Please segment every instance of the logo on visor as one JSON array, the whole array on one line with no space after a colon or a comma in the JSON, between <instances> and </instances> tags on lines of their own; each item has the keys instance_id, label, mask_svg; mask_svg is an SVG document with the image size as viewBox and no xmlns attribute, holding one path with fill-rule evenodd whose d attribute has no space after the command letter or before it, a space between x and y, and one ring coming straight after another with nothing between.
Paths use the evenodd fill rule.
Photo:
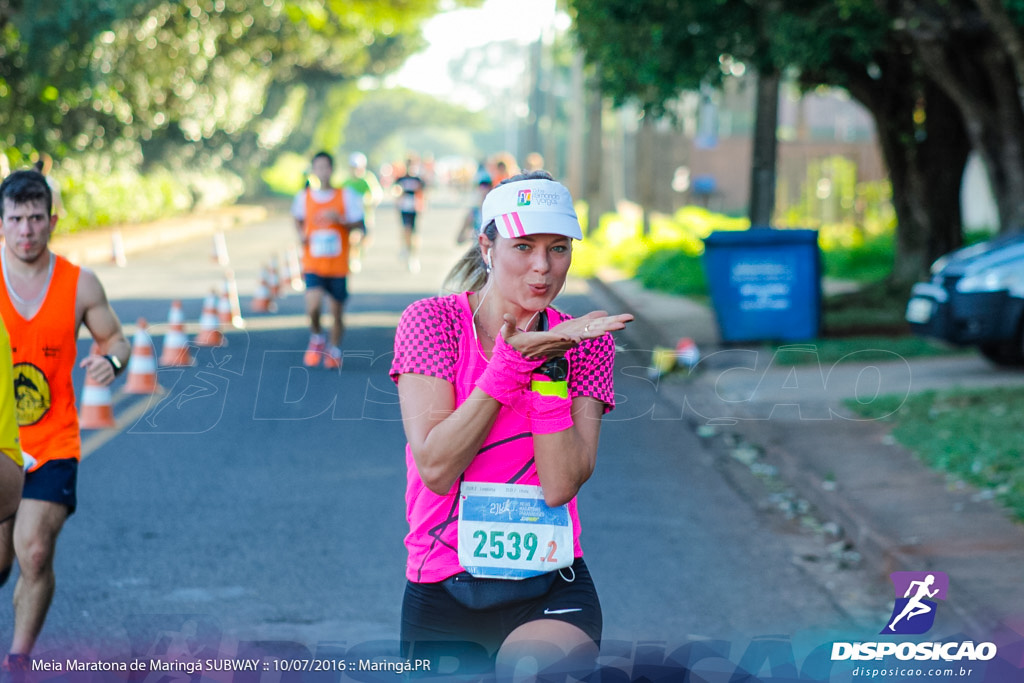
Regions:
<instances>
[{"instance_id":1,"label":"logo on visor","mask_svg":"<svg viewBox=\"0 0 1024 683\"><path fill-rule=\"evenodd\" d=\"M529 206L531 203L531 190L527 189L518 191L517 197L517 206Z\"/></svg>"},{"instance_id":2,"label":"logo on visor","mask_svg":"<svg viewBox=\"0 0 1024 683\"><path fill-rule=\"evenodd\" d=\"M932 598L946 600L949 582L948 577L944 572L932 571L930 572L895 572L890 575L895 591L896 597L892 615L887 626L881 633L890 634L918 635L926 633L932 626L935 620L937 604Z\"/></svg>"}]
</instances>

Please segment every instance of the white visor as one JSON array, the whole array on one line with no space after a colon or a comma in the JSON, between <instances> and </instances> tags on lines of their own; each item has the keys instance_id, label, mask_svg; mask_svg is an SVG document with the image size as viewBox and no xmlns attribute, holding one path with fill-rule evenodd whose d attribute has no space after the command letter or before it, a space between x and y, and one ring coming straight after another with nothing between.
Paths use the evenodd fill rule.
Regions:
<instances>
[{"instance_id":1,"label":"white visor","mask_svg":"<svg viewBox=\"0 0 1024 683\"><path fill-rule=\"evenodd\" d=\"M569 191L561 184L551 180L538 179L511 182L497 186L486 195L482 205L482 225L486 227L493 219L500 235L506 238L514 238L537 234L556 234L579 240L583 238L582 232Z\"/></svg>"}]
</instances>

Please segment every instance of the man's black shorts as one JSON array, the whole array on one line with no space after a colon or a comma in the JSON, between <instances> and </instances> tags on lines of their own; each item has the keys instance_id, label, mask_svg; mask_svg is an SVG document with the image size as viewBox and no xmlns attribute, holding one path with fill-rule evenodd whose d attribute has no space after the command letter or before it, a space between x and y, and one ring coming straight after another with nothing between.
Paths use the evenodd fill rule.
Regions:
<instances>
[{"instance_id":1,"label":"man's black shorts","mask_svg":"<svg viewBox=\"0 0 1024 683\"><path fill-rule=\"evenodd\" d=\"M411 658L427 659L450 655L459 642L467 645L454 656L467 657L466 666L474 664L468 659L479 658L482 665L492 665L494 656L507 636L518 627L530 621L548 619L563 621L577 626L599 645L603 626L602 610L592 578L582 558L577 558L571 568L565 568L547 593L537 598L494 610L474 610L463 607L452 598L441 583L407 583L402 611L401 635L403 654Z\"/></svg>"},{"instance_id":2,"label":"man's black shorts","mask_svg":"<svg viewBox=\"0 0 1024 683\"><path fill-rule=\"evenodd\" d=\"M338 302L344 304L348 297L346 277L327 277L312 273L304 273L304 278L306 289L320 288L327 292L330 296Z\"/></svg>"},{"instance_id":3,"label":"man's black shorts","mask_svg":"<svg viewBox=\"0 0 1024 683\"><path fill-rule=\"evenodd\" d=\"M76 492L79 461L75 459L57 459L45 463L36 469L26 473L22 498L46 501L66 505L69 517L74 513L77 506L77 497Z\"/></svg>"},{"instance_id":4,"label":"man's black shorts","mask_svg":"<svg viewBox=\"0 0 1024 683\"><path fill-rule=\"evenodd\" d=\"M413 232L416 230L416 226L417 212L408 212L402 211L400 213L403 226Z\"/></svg>"}]
</instances>

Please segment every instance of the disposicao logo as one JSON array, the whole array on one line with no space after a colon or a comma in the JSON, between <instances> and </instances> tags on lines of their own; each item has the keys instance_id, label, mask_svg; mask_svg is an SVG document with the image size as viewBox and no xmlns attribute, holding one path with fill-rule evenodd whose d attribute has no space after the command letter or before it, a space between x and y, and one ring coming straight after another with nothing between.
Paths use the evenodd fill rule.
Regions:
<instances>
[{"instance_id":1,"label":"disposicao logo","mask_svg":"<svg viewBox=\"0 0 1024 683\"><path fill-rule=\"evenodd\" d=\"M518 192L517 197L517 206L529 206L531 203L531 190L527 189L523 189Z\"/></svg>"},{"instance_id":2,"label":"disposicao logo","mask_svg":"<svg viewBox=\"0 0 1024 683\"><path fill-rule=\"evenodd\" d=\"M945 573L936 571L923 572L894 572L890 576L895 592L894 608L881 635L920 635L930 630L934 624L938 603L934 600L946 600L950 580ZM971 641L957 642L833 642L831 657L832 661L851 660L878 660L894 655L898 660L988 661L998 654L995 644L988 642L975 643Z\"/></svg>"},{"instance_id":3,"label":"disposicao logo","mask_svg":"<svg viewBox=\"0 0 1024 683\"><path fill-rule=\"evenodd\" d=\"M946 600L949 583L948 576L942 572L893 572L890 577L894 587L896 597L892 614L886 626L880 633L885 634L917 635L926 633L933 626L938 605L935 599Z\"/></svg>"}]
</instances>

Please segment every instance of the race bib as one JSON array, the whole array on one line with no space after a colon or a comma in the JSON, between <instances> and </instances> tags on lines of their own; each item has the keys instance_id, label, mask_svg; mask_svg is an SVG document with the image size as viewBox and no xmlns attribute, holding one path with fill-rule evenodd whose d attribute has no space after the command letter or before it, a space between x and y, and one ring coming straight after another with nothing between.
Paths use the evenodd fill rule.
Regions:
<instances>
[{"instance_id":1,"label":"race bib","mask_svg":"<svg viewBox=\"0 0 1024 683\"><path fill-rule=\"evenodd\" d=\"M341 235L338 231L329 229L319 229L313 231L309 238L309 243L310 255L314 257L336 257L341 255L342 251Z\"/></svg>"},{"instance_id":2,"label":"race bib","mask_svg":"<svg viewBox=\"0 0 1024 683\"><path fill-rule=\"evenodd\" d=\"M574 559L572 520L566 505L552 508L545 504L540 486L475 482L463 482L460 489L458 532L458 552L460 564L473 576L484 578L523 579L570 566Z\"/></svg>"},{"instance_id":3,"label":"race bib","mask_svg":"<svg viewBox=\"0 0 1024 683\"><path fill-rule=\"evenodd\" d=\"M399 205L400 211L407 212L416 212L416 198L415 194L409 193L403 193L399 199Z\"/></svg>"}]
</instances>

